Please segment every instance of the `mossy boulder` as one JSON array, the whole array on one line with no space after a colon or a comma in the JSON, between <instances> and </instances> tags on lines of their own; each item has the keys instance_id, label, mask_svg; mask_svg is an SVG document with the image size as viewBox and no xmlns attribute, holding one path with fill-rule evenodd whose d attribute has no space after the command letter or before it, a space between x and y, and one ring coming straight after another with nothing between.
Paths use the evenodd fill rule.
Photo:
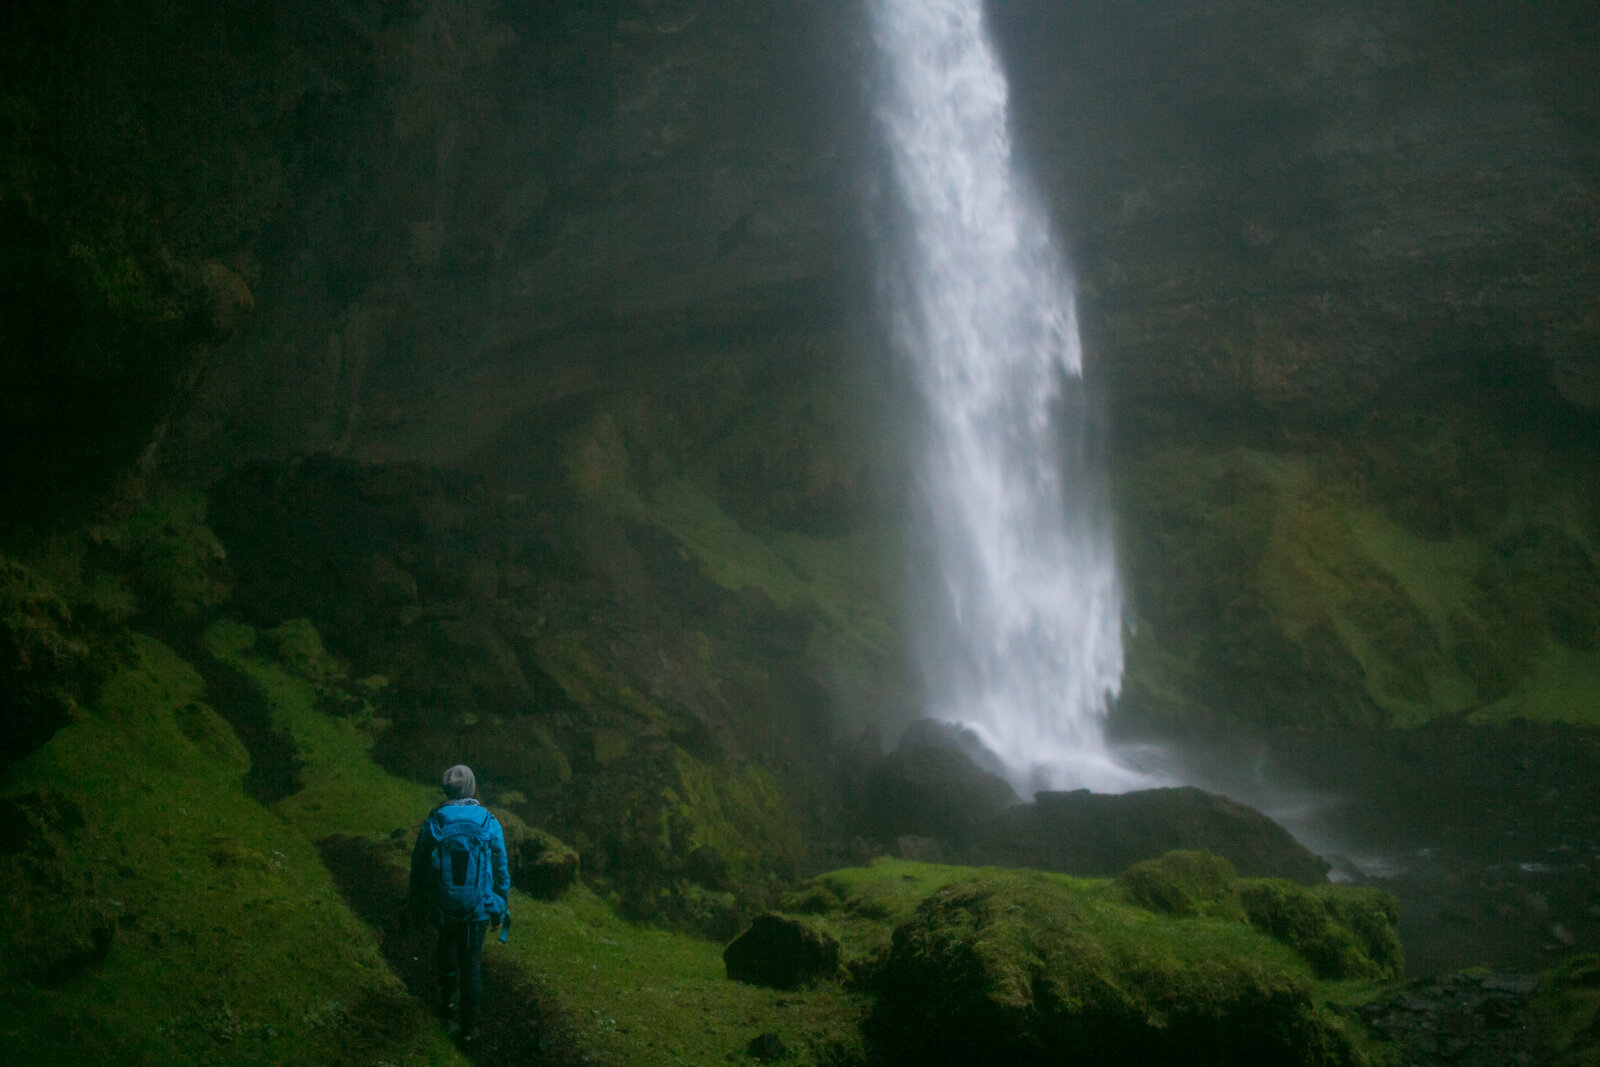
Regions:
<instances>
[{"instance_id":1,"label":"mossy boulder","mask_svg":"<svg viewBox=\"0 0 1600 1067\"><path fill-rule=\"evenodd\" d=\"M576 882L579 866L579 854L551 834L537 828L525 828L517 844L512 863L514 886L536 898L546 900L554 899Z\"/></svg>"},{"instance_id":2,"label":"mossy boulder","mask_svg":"<svg viewBox=\"0 0 1600 1067\"><path fill-rule=\"evenodd\" d=\"M1158 1063L1295 1065L1360 1062L1340 1031L1323 1018L1313 999L1313 979L1300 960L1236 922L1201 919L1156 921L1044 874L1017 871L954 882L931 896L894 932L892 944L869 979L878 996L867 1032L885 1061L948 1064Z\"/></svg>"},{"instance_id":3,"label":"mossy boulder","mask_svg":"<svg viewBox=\"0 0 1600 1067\"><path fill-rule=\"evenodd\" d=\"M723 957L728 977L732 980L779 989L793 989L834 972L839 964L840 946L836 938L799 920L770 912L756 917L749 928L726 947Z\"/></svg>"},{"instance_id":4,"label":"mossy boulder","mask_svg":"<svg viewBox=\"0 0 1600 1067\"><path fill-rule=\"evenodd\" d=\"M1132 865L1117 875L1116 884L1129 900L1154 912L1179 917L1206 916L1243 919L1243 913L1236 897L1238 880L1232 864L1226 859L1207 852L1179 850Z\"/></svg>"},{"instance_id":5,"label":"mossy boulder","mask_svg":"<svg viewBox=\"0 0 1600 1067\"><path fill-rule=\"evenodd\" d=\"M1403 953L1394 929L1398 920L1398 904L1394 897L1376 889L1352 887L1304 887L1279 879L1243 881L1239 888L1239 900L1252 926L1296 950L1313 968L1320 978L1397 978L1403 970Z\"/></svg>"},{"instance_id":6,"label":"mossy boulder","mask_svg":"<svg viewBox=\"0 0 1600 1067\"><path fill-rule=\"evenodd\" d=\"M344 681L347 673L326 649L314 625L307 619L291 619L262 632L261 637L278 662L291 672L313 683L328 685Z\"/></svg>"}]
</instances>

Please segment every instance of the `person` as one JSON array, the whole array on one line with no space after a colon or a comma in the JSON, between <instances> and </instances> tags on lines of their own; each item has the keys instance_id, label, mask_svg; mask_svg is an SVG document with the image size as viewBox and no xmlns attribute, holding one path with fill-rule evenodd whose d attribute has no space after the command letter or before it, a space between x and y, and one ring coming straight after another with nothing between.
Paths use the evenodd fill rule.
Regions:
<instances>
[{"instance_id":1,"label":"person","mask_svg":"<svg viewBox=\"0 0 1600 1067\"><path fill-rule=\"evenodd\" d=\"M496 817L479 800L472 770L461 764L444 771L442 786L446 799L429 814L420 828L412 854L409 901L412 918L437 925L436 963L441 1013L466 1043L478 1040L482 991L481 963L485 936L489 927L509 924L509 871L503 831ZM459 1019L452 1018L459 1003Z\"/></svg>"}]
</instances>

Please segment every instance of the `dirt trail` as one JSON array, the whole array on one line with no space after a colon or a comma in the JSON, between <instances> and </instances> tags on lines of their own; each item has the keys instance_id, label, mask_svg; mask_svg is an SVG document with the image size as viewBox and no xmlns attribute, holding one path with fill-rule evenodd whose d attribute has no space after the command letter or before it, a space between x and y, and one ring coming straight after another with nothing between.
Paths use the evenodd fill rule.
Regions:
<instances>
[{"instance_id":1,"label":"dirt trail","mask_svg":"<svg viewBox=\"0 0 1600 1067\"><path fill-rule=\"evenodd\" d=\"M407 875L403 864L411 842L398 839L383 843L346 835L332 835L318 842L319 853L343 897L355 913L380 933L382 955L412 995L430 1011L437 1002L432 967L434 936L432 929L412 926L403 920ZM597 1063L578 1048L572 1029L556 1000L492 943L486 946L484 965L485 1004L480 1039L463 1052L479 1067L570 1067Z\"/></svg>"}]
</instances>

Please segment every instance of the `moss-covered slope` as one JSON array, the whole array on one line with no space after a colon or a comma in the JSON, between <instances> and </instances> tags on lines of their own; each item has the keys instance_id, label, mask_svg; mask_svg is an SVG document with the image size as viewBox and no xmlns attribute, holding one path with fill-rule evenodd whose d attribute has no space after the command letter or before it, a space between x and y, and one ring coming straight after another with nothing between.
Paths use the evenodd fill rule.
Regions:
<instances>
[{"instance_id":1,"label":"moss-covered slope","mask_svg":"<svg viewBox=\"0 0 1600 1067\"><path fill-rule=\"evenodd\" d=\"M1445 717L1492 725L1513 718L1581 723L1600 722L1600 487L1589 459L1594 423L1552 398L1540 409L1511 389L1465 391L1440 385L1419 411L1403 399L1362 419L1300 431L1298 438L1238 443L1238 428L1133 446L1117 480L1119 515L1131 601L1127 711L1132 718L1173 726L1413 726Z\"/></svg>"}]
</instances>

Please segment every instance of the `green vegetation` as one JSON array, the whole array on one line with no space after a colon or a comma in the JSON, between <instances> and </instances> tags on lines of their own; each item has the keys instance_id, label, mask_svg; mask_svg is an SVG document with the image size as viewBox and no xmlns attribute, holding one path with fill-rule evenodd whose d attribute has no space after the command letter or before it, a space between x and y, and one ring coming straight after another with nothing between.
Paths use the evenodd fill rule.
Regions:
<instances>
[{"instance_id":1,"label":"green vegetation","mask_svg":"<svg viewBox=\"0 0 1600 1067\"><path fill-rule=\"evenodd\" d=\"M1179 917L1205 916L1236 919L1242 916L1238 900L1238 878L1228 859L1205 852L1189 851L1174 851L1157 858L1136 863L1119 873L1115 882L1130 901L1152 911Z\"/></svg>"},{"instance_id":2,"label":"green vegetation","mask_svg":"<svg viewBox=\"0 0 1600 1067\"><path fill-rule=\"evenodd\" d=\"M1545 977L1534 999L1533 1016L1541 1038L1539 1051L1542 1063L1555 1067L1596 1067L1600 1062L1600 955L1586 953L1569 959Z\"/></svg>"},{"instance_id":3,"label":"green vegetation","mask_svg":"<svg viewBox=\"0 0 1600 1067\"><path fill-rule=\"evenodd\" d=\"M350 683L303 619L261 631L231 620L211 623L198 644L203 654L242 678L294 752L299 788L266 807L244 790L252 755L209 699L241 700L240 691L210 688L182 657L150 637L136 637L131 662L112 677L81 717L9 770L3 780L4 900L12 916L3 955L9 994L0 1008L0 1047L31 1062L291 1062L445 1064L458 1056L394 968L389 920L356 909L349 885L330 876L318 849L333 840L365 840L381 859L368 878L403 880L404 849L434 793L383 772L370 757L382 720L350 711L360 698L328 699ZM851 980L781 993L727 980L718 942L630 923L581 884L547 902L516 895L516 934L490 955L521 972L566 1040L601 1061L647 1064L721 1063L763 1032L776 1033L798 1064L860 1063L895 1051L905 983L920 964L907 961L896 925L941 914L954 901L1017 895L1019 925L996 945L1017 947L1036 921L1056 930L1062 916L1149 983L1144 1011L1176 1012L1195 996L1290 998L1296 1036L1327 1043L1338 1028L1320 1015L1310 969L1285 947L1235 920L1163 918L1125 903L1112 882L885 862L821 876L788 901L844 943ZM738 861L746 808L762 826L771 821L772 784L754 769L722 782L685 755L665 832ZM1205 986L1184 960L1215 959Z\"/></svg>"},{"instance_id":4,"label":"green vegetation","mask_svg":"<svg viewBox=\"0 0 1600 1067\"><path fill-rule=\"evenodd\" d=\"M1235 903L1231 915L1179 918L1129 904L1122 887L1107 879L1084 880L1038 872L959 868L881 860L866 868L833 872L813 880L784 901L845 944L849 967L876 998L865 1030L876 1052L891 1062L963 1063L1003 1058L1009 1063L1057 1062L1064 1047L1095 1061L1164 1062L1179 1054L1196 1063L1367 1063L1364 1041L1329 1004L1342 995L1358 999L1372 992L1317 980L1309 963L1290 947L1251 928ZM1188 875L1206 868L1205 878L1228 872L1190 856L1167 863L1164 869Z\"/></svg>"},{"instance_id":5,"label":"green vegetation","mask_svg":"<svg viewBox=\"0 0 1600 1067\"><path fill-rule=\"evenodd\" d=\"M383 965L374 936L342 905L305 832L245 796L239 781L245 756L223 723L203 704L204 686L191 668L159 642L139 638L136 664L112 677L89 714L12 768L3 779L6 797L43 796L81 812L81 823L34 824L20 852L8 858L7 912L26 911L28 920L9 926L5 957L12 981L0 1009L0 1042L11 1062L298 1062L367 1063L379 1048L393 1060L424 1064L454 1062L454 1052ZM54 945L73 939L96 912L105 916L103 946L22 983L12 968L61 955Z\"/></svg>"},{"instance_id":6,"label":"green vegetation","mask_svg":"<svg viewBox=\"0 0 1600 1067\"><path fill-rule=\"evenodd\" d=\"M1415 726L1450 716L1487 724L1519 719L1588 723L1600 721L1600 557L1585 510L1587 475L1556 459L1542 460L1536 442L1507 442L1492 422L1462 427L1445 418L1409 428L1409 438L1381 426L1315 452L1190 445L1147 453L1119 479L1119 517L1138 624L1129 648L1129 711L1166 724Z\"/></svg>"},{"instance_id":7,"label":"green vegetation","mask_svg":"<svg viewBox=\"0 0 1600 1067\"><path fill-rule=\"evenodd\" d=\"M1395 932L1399 917L1397 902L1390 895L1374 889L1333 886L1304 887L1279 879L1246 880L1237 887L1238 899L1251 925L1294 949L1308 962L1319 977L1329 979L1400 978L1403 968L1402 951Z\"/></svg>"},{"instance_id":8,"label":"green vegetation","mask_svg":"<svg viewBox=\"0 0 1600 1067\"><path fill-rule=\"evenodd\" d=\"M138 638L136 663L114 676L86 716L7 772L3 896L11 915L3 956L10 992L0 1008L0 1046L13 1062L294 1062L435 1064L460 1062L441 1030L408 995L379 954L378 933L352 916L319 860L315 844L332 834L405 841L435 799L431 789L390 777L369 760L370 728L358 718L319 711L318 684L306 678L300 654L277 660L275 649L305 650L311 639L303 623L281 629L299 639L270 642L242 623L218 622L204 633L206 651L246 674L268 704L274 725L289 733L301 765L303 788L267 809L246 795L240 784L250 758L227 723L206 704L206 686L188 664L154 639ZM630 924L581 885L549 903L516 896L517 933L507 948L492 946L556 994L573 1034L593 1057L628 1064L718 1063L764 1029L776 1031L805 1063L825 1062L855 1042L860 997L835 989L779 994L726 981L718 943Z\"/></svg>"}]
</instances>

